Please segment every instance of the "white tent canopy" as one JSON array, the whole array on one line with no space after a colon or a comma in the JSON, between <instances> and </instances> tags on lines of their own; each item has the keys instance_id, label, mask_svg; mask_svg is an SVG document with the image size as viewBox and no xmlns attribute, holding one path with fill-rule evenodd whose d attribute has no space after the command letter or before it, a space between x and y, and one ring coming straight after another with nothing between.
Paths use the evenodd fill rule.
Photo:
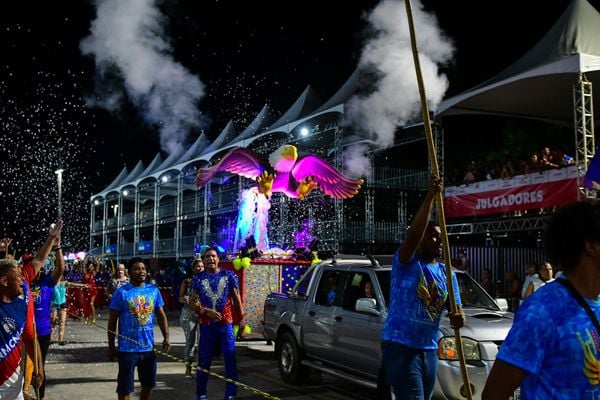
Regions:
<instances>
[{"instance_id":1,"label":"white tent canopy","mask_svg":"<svg viewBox=\"0 0 600 400\"><path fill-rule=\"evenodd\" d=\"M471 114L488 114L517 117L541 120L561 125L572 125L574 120L573 101L573 87L578 81L580 74L584 74L586 79L594 84L593 96L600 99L600 13L586 0L573 0L557 21L538 43L517 61L496 76L477 86L441 102L435 114L439 116L445 116Z\"/></svg>"}]
</instances>

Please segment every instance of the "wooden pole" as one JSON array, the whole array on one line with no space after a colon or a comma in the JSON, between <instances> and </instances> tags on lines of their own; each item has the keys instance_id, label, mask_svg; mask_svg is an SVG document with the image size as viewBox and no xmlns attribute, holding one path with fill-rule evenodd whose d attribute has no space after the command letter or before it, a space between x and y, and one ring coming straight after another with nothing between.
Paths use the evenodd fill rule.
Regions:
<instances>
[{"instance_id":1,"label":"wooden pole","mask_svg":"<svg viewBox=\"0 0 600 400\"><path fill-rule=\"evenodd\" d=\"M32 382L35 378L37 382L37 375L39 370L38 365L38 355L39 343L37 335L37 327L35 321L34 322L34 355L33 362L34 366L33 371ZM36 394L36 400L40 400L40 391L39 393L40 388L36 381L36 383L34 386Z\"/></svg>"},{"instance_id":2,"label":"wooden pole","mask_svg":"<svg viewBox=\"0 0 600 400\"><path fill-rule=\"evenodd\" d=\"M431 160L432 174L439 177L439 168L437 160L437 156L430 122L429 113L425 90L420 64L410 0L405 0L405 4L410 34L411 44L421 103L422 105L422 114L424 125L430 160ZM446 269L446 275L451 313L455 313L457 308L452 276L452 266L444 212L443 194L439 191L436 196L438 220L440 226L443 246L443 252ZM456 328L454 331L459 359L465 394L467 399L471 400L472 398L470 381L469 380L464 356L460 329Z\"/></svg>"},{"instance_id":3,"label":"wooden pole","mask_svg":"<svg viewBox=\"0 0 600 400\"><path fill-rule=\"evenodd\" d=\"M23 349L21 362L23 367L23 386L22 388L24 393L25 385L27 378L28 371L27 364L28 358L29 356L25 345L23 343ZM29 395L29 392L25 394ZM33 374L32 376L32 381L33 379Z\"/></svg>"}]
</instances>

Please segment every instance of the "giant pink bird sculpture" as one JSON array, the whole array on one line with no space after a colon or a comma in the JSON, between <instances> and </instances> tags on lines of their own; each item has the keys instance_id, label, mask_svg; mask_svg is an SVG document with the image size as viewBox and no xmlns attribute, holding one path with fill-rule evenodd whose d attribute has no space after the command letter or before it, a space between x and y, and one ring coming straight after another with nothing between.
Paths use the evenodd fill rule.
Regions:
<instances>
[{"instance_id":1,"label":"giant pink bird sculpture","mask_svg":"<svg viewBox=\"0 0 600 400\"><path fill-rule=\"evenodd\" d=\"M283 145L271 154L267 162L263 156L245 148L235 148L225 154L217 164L211 167L200 169L197 173L195 181L198 187L204 187L216 173L225 171L251 179L256 180L259 192L270 198L273 192L280 192L291 198L303 199L313 190L318 188L325 194L334 198L350 198L357 194L364 181L360 179L353 179L338 172L325 160L315 155L308 155L298 158L298 153L296 147L292 145Z\"/></svg>"}]
</instances>

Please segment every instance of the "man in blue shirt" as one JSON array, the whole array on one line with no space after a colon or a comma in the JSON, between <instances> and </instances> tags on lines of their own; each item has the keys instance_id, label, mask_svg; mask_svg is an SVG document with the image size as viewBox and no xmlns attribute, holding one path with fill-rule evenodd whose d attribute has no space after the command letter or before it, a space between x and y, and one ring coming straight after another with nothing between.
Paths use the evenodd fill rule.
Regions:
<instances>
[{"instance_id":1,"label":"man in blue shirt","mask_svg":"<svg viewBox=\"0 0 600 400\"><path fill-rule=\"evenodd\" d=\"M31 284L31 291L33 295L34 302L35 322L37 337L41 352L42 358L42 363L45 365L46 358L49 347L52 330L51 323L51 302L54 291L54 288L64 272L65 266L59 235L58 242L52 249L55 253L56 260L56 264L52 272L44 275L40 272ZM45 396L46 378L44 372L44 380L39 389L39 396L42 400ZM30 380L27 376L25 388L29 388L28 384ZM28 393L28 389L23 391Z\"/></svg>"},{"instance_id":2,"label":"man in blue shirt","mask_svg":"<svg viewBox=\"0 0 600 400\"><path fill-rule=\"evenodd\" d=\"M437 366L438 332L443 309L449 309L448 290L444 264L436 262L442 254L441 228L429 220L436 193L442 192L442 181L438 177L432 176L428 192L409 229L406 239L393 258L389 310L382 334L382 348L383 362L388 382L393 389L396 398L427 400L431 398L436 378ZM460 306L455 314L450 314L451 327L460 328L464 323L464 315ZM461 304L456 277L453 272L453 284L457 306Z\"/></svg>"},{"instance_id":3,"label":"man in blue shirt","mask_svg":"<svg viewBox=\"0 0 600 400\"><path fill-rule=\"evenodd\" d=\"M154 338L153 327L155 314L164 339L162 344L163 350L169 352L170 346L167 317L163 309L164 302L158 288L151 284L146 284L147 272L144 262L141 258L134 257L127 262L130 283L120 288L114 293L110 306L110 314L108 324L108 357L110 361L114 361L116 354L115 341L117 322L119 326L118 357L118 375L117 392L119 400L128 400L134 389L134 369L138 367L138 374L142 388L140 400L148 400L156 383L156 369L157 363L154 351Z\"/></svg>"},{"instance_id":4,"label":"man in blue shirt","mask_svg":"<svg viewBox=\"0 0 600 400\"><path fill-rule=\"evenodd\" d=\"M598 319L600 314L600 202L596 199L588 199L565 206L554 214L546 232L545 247L549 259L553 264L562 266L564 272L561 277L540 287L519 308L512 327L500 349L483 391L482 400L508 399L519 385L522 400L541 399L551 399L568 400L572 399L591 400L600 398L600 333L583 305Z\"/></svg>"}]
</instances>

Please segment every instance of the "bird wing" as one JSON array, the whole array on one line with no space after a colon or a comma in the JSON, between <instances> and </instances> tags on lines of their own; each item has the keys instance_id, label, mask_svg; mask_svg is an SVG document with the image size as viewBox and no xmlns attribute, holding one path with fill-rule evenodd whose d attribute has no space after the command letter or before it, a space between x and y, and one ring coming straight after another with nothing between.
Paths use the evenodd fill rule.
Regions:
<instances>
[{"instance_id":1,"label":"bird wing","mask_svg":"<svg viewBox=\"0 0 600 400\"><path fill-rule=\"evenodd\" d=\"M224 171L239 175L251 179L255 179L267 168L267 164L263 157L256 153L244 148L234 148L223 156L218 163L211 167L201 169L197 172L195 180L196 185L200 188L205 186L218 172Z\"/></svg>"},{"instance_id":2,"label":"bird wing","mask_svg":"<svg viewBox=\"0 0 600 400\"><path fill-rule=\"evenodd\" d=\"M336 170L325 160L317 156L310 155L299 158L292 171L292 175L296 181L300 181L311 176L318 185L322 192L330 196L336 198L350 198L357 194L364 181L361 179L354 179L344 175Z\"/></svg>"}]
</instances>

